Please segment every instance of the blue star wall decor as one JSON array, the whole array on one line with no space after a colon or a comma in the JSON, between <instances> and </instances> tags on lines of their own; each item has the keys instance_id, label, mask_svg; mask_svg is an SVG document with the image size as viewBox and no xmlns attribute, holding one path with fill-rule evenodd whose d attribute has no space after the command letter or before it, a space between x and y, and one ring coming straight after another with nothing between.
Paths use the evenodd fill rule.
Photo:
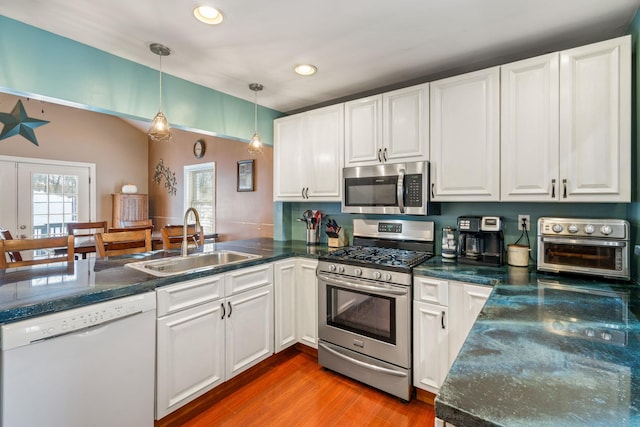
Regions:
<instances>
[{"instance_id":1,"label":"blue star wall decor","mask_svg":"<svg viewBox=\"0 0 640 427\"><path fill-rule=\"evenodd\" d=\"M50 122L28 117L21 100L18 101L11 113L0 113L0 122L4 125L2 130L0 133L0 140L19 134L30 141L37 146L39 145L35 136L34 129Z\"/></svg>"}]
</instances>

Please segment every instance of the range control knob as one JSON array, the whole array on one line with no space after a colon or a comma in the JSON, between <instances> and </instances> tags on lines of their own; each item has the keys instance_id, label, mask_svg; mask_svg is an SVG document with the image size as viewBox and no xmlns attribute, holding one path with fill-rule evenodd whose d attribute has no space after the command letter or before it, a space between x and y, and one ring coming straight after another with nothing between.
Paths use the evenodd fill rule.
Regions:
<instances>
[{"instance_id":1,"label":"range control knob","mask_svg":"<svg viewBox=\"0 0 640 427\"><path fill-rule=\"evenodd\" d=\"M375 271L373 274L373 278L376 280L379 280L381 277L381 273L379 271Z\"/></svg>"},{"instance_id":2,"label":"range control knob","mask_svg":"<svg viewBox=\"0 0 640 427\"><path fill-rule=\"evenodd\" d=\"M563 231L563 226L560 224L554 224L552 227L552 231L556 232L554 233L559 233Z\"/></svg>"},{"instance_id":3,"label":"range control knob","mask_svg":"<svg viewBox=\"0 0 640 427\"><path fill-rule=\"evenodd\" d=\"M385 272L382 277L384 281L390 281L391 279L391 274L387 272Z\"/></svg>"},{"instance_id":4,"label":"range control knob","mask_svg":"<svg viewBox=\"0 0 640 427\"><path fill-rule=\"evenodd\" d=\"M579 227L576 225L574 224L572 224L568 226L568 230L569 232L574 234L578 232L579 231Z\"/></svg>"},{"instance_id":5,"label":"range control knob","mask_svg":"<svg viewBox=\"0 0 640 427\"><path fill-rule=\"evenodd\" d=\"M362 269L358 268L355 268L354 270L354 274L357 276L361 276L362 274Z\"/></svg>"},{"instance_id":6,"label":"range control knob","mask_svg":"<svg viewBox=\"0 0 640 427\"><path fill-rule=\"evenodd\" d=\"M613 337L611 333L606 331L605 331L601 333L601 337L603 340L610 341Z\"/></svg>"},{"instance_id":7,"label":"range control knob","mask_svg":"<svg viewBox=\"0 0 640 427\"><path fill-rule=\"evenodd\" d=\"M339 265L338 268L338 273L344 273L345 269L346 268L342 265Z\"/></svg>"},{"instance_id":8,"label":"range control knob","mask_svg":"<svg viewBox=\"0 0 640 427\"><path fill-rule=\"evenodd\" d=\"M607 225L603 225L600 229L600 232L604 235L608 235L612 233L612 229L611 226Z\"/></svg>"},{"instance_id":9,"label":"range control knob","mask_svg":"<svg viewBox=\"0 0 640 427\"><path fill-rule=\"evenodd\" d=\"M334 264L330 264L332 265L329 265L329 269L331 272L335 272L336 270L336 266Z\"/></svg>"},{"instance_id":10,"label":"range control knob","mask_svg":"<svg viewBox=\"0 0 640 427\"><path fill-rule=\"evenodd\" d=\"M589 328L585 330L585 334L586 336L591 338L595 337L595 331L593 329Z\"/></svg>"},{"instance_id":11,"label":"range control knob","mask_svg":"<svg viewBox=\"0 0 640 427\"><path fill-rule=\"evenodd\" d=\"M595 229L595 227L591 224L587 224L584 229L585 233L590 234L594 233Z\"/></svg>"}]
</instances>

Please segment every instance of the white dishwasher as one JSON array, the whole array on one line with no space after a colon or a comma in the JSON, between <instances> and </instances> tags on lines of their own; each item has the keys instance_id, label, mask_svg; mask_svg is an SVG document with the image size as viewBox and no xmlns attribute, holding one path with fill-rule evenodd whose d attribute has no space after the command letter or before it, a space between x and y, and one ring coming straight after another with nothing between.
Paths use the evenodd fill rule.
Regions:
<instances>
[{"instance_id":1,"label":"white dishwasher","mask_svg":"<svg viewBox=\"0 0 640 427\"><path fill-rule=\"evenodd\" d=\"M109 427L135 427L154 426L155 325L155 293L149 292L8 324L1 326L2 341L1 412L3 427L27 426L70 427L100 426Z\"/></svg>"}]
</instances>

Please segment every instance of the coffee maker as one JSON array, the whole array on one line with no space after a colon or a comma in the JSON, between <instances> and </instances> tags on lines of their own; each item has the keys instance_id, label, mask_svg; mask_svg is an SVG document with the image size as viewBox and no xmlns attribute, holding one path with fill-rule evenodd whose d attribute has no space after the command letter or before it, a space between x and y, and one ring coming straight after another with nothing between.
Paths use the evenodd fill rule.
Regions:
<instances>
[{"instance_id":1,"label":"coffee maker","mask_svg":"<svg viewBox=\"0 0 640 427\"><path fill-rule=\"evenodd\" d=\"M504 245L503 222L501 217L493 216L462 216L458 218L459 243L458 244L458 261L461 263L492 266L499 266L504 264Z\"/></svg>"}]
</instances>

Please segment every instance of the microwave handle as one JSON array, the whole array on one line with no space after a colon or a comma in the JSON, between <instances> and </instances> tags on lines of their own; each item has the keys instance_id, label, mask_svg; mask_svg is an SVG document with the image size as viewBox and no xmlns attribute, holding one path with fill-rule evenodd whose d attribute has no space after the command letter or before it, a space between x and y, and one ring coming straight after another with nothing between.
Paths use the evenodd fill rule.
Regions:
<instances>
[{"instance_id":1,"label":"microwave handle","mask_svg":"<svg viewBox=\"0 0 640 427\"><path fill-rule=\"evenodd\" d=\"M398 175L397 187L396 190L397 194L396 194L398 201L398 206L401 214L405 212L404 199L403 195L404 193L404 183L405 171L404 169L400 169Z\"/></svg>"}]
</instances>

